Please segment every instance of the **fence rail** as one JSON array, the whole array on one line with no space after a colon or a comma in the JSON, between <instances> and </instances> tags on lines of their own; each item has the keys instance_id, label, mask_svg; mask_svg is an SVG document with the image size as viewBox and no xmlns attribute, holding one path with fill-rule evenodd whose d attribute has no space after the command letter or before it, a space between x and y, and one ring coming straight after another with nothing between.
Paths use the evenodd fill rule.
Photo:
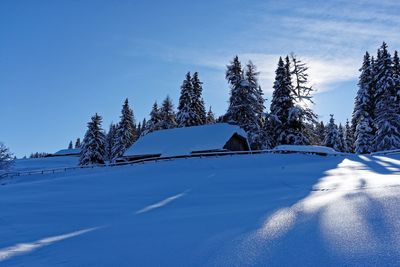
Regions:
<instances>
[{"instance_id":1,"label":"fence rail","mask_svg":"<svg viewBox=\"0 0 400 267\"><path fill-rule=\"evenodd\" d=\"M139 164L147 162L151 162L166 161L178 159L196 158L211 157L228 156L241 155L249 155L269 153L276 153L280 154L297 153L305 154L322 155L322 154L317 152L295 151L269 150L255 150L251 151L239 151L231 152L233 151L221 152L195 153L188 155L183 155L164 157L156 157L127 161L123 161L114 163L83 166L67 167L50 169L34 170L30 171L10 172L5 173L0 175L0 180L9 177L26 176L40 174L52 174L66 172L70 170L87 169L99 168L106 167L113 167Z\"/></svg>"}]
</instances>

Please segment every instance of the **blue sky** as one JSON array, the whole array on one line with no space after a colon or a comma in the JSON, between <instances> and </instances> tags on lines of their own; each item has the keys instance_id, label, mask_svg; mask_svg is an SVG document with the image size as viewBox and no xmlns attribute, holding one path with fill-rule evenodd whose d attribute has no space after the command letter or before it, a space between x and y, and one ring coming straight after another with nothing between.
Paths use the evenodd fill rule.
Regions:
<instances>
[{"instance_id":1,"label":"blue sky","mask_svg":"<svg viewBox=\"0 0 400 267\"><path fill-rule=\"evenodd\" d=\"M400 23L400 4L397 0L333 1L263 1L251 0L191 1L38 1L5 0L0 2L0 126L0 138L18 157L36 151L53 152L67 146L69 141L83 136L90 116L96 112L104 117L104 129L113 121L118 121L123 100L128 96L137 119L141 121L149 112L154 101L161 101L168 94L177 102L180 85L187 71L198 71L204 84L204 97L207 105L211 105L216 114L221 115L226 110L229 90L224 77L225 66L236 53L244 62L250 59L256 64L261 72L261 84L267 98L270 99L275 67L279 56L294 52L309 64L311 82L318 91L315 97L315 109L324 121L333 112L338 120L343 122L351 115L353 100L356 90L358 72L364 52L369 49L373 54L384 39L391 50L400 49L399 27Z\"/></svg>"}]
</instances>

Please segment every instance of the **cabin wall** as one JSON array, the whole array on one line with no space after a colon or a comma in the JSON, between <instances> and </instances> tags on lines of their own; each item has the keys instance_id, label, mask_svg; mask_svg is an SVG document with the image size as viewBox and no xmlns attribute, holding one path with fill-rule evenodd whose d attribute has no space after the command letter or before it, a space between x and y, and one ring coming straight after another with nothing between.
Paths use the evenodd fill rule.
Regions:
<instances>
[{"instance_id":1,"label":"cabin wall","mask_svg":"<svg viewBox=\"0 0 400 267\"><path fill-rule=\"evenodd\" d=\"M240 135L234 134L225 145L224 148L225 149L232 151L248 151L249 149L247 142L245 138L238 136Z\"/></svg>"}]
</instances>

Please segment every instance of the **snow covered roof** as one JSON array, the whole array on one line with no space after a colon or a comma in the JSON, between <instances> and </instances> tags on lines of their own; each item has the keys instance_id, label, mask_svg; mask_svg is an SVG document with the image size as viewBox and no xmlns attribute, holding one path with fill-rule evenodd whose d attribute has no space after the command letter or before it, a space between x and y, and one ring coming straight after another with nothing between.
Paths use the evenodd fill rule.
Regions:
<instances>
[{"instance_id":1,"label":"snow covered roof","mask_svg":"<svg viewBox=\"0 0 400 267\"><path fill-rule=\"evenodd\" d=\"M124 154L125 157L128 156L151 155L160 154L165 157L165 156L188 155L195 151L222 150L225 145L234 134L237 134L243 137L247 140L247 135L244 130L237 126L224 123L218 123L207 125L197 126L155 131L139 138Z\"/></svg>"},{"instance_id":2,"label":"snow covered roof","mask_svg":"<svg viewBox=\"0 0 400 267\"><path fill-rule=\"evenodd\" d=\"M69 155L79 155L81 153L81 149L77 148L75 149L64 149L60 150L53 154L54 155L58 156Z\"/></svg>"},{"instance_id":3,"label":"snow covered roof","mask_svg":"<svg viewBox=\"0 0 400 267\"><path fill-rule=\"evenodd\" d=\"M276 151L280 151L297 152L315 153L330 154L340 154L340 153L329 147L322 146L304 145L279 145L272 150Z\"/></svg>"}]
</instances>

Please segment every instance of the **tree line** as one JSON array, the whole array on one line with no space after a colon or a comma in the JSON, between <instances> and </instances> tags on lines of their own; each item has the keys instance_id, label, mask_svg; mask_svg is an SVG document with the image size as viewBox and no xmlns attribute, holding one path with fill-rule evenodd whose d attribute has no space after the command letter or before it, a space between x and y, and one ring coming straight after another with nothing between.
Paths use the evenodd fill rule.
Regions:
<instances>
[{"instance_id":1,"label":"tree line","mask_svg":"<svg viewBox=\"0 0 400 267\"><path fill-rule=\"evenodd\" d=\"M236 55L226 67L225 77L230 89L229 103L226 113L216 118L211 108L206 111L204 100L202 96L203 86L198 73L187 73L180 88L180 96L176 112L170 96L166 97L159 106L156 100L151 109L149 119L136 123L135 116L127 98L123 104L119 122L110 125L107 132L102 129L102 117L96 113L91 119L82 143L78 137L74 148L81 148L80 165L99 164L109 161L113 162L125 152L140 136L159 130L224 122L238 125L246 131L252 149L269 149L281 144L298 145L323 145L342 152L354 152L360 154L400 148L400 62L397 50L392 57L385 42L374 57L365 52L361 68L351 121L347 120L345 125L336 125L333 114L325 125L312 110L314 88L308 83L308 66L293 54L279 58L276 70L269 110L265 107L266 100L259 82L259 73L255 65L250 61L244 65ZM31 157L42 157L43 153L33 153ZM73 149L72 140L67 148Z\"/></svg>"}]
</instances>

